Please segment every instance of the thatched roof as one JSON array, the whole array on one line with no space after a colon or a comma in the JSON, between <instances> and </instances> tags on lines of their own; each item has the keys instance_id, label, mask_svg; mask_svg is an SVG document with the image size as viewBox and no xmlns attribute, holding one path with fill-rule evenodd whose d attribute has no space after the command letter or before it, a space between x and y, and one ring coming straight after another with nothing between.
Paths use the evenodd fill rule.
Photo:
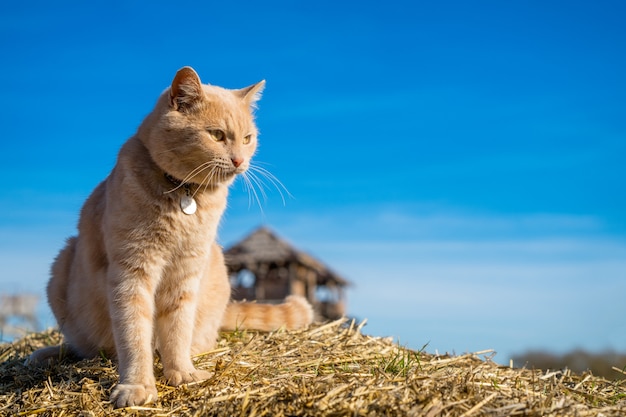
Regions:
<instances>
[{"instance_id":1,"label":"thatched roof","mask_svg":"<svg viewBox=\"0 0 626 417\"><path fill-rule=\"evenodd\" d=\"M326 265L309 255L297 249L279 237L267 227L260 227L240 242L227 249L224 253L229 270L236 272L246 268L254 273L260 265L266 265L270 264L283 265L295 263L317 272L317 285L333 285L341 287L350 285L350 282L329 269Z\"/></svg>"}]
</instances>

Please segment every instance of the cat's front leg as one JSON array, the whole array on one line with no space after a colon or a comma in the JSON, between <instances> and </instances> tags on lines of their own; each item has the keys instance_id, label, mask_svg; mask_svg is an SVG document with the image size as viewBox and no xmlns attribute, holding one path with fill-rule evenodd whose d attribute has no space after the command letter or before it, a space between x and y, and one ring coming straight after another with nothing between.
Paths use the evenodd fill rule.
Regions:
<instances>
[{"instance_id":1,"label":"cat's front leg","mask_svg":"<svg viewBox=\"0 0 626 417\"><path fill-rule=\"evenodd\" d=\"M111 394L111 402L118 408L145 404L157 400L157 392L153 367L153 347L152 342L154 306L154 283L149 273L136 269L132 271L127 271L120 267L111 265L109 270L108 279L108 285L109 305L118 361L119 382Z\"/></svg>"},{"instance_id":2,"label":"cat's front leg","mask_svg":"<svg viewBox=\"0 0 626 417\"><path fill-rule=\"evenodd\" d=\"M173 272L172 275L164 277L156 298L156 317L157 345L163 365L164 375L168 384L176 386L186 383L202 381L210 377L210 372L196 369L191 360L191 347L198 300L199 279L196 273L186 277Z\"/></svg>"}]
</instances>

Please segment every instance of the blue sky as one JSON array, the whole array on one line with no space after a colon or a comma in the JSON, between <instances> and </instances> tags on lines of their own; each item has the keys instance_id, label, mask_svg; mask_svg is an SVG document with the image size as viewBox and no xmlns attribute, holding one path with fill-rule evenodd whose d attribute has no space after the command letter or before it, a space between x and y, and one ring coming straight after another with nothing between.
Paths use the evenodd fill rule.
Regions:
<instances>
[{"instance_id":1,"label":"blue sky","mask_svg":"<svg viewBox=\"0 0 626 417\"><path fill-rule=\"evenodd\" d=\"M66 237L73 234L81 203L112 168L120 145L131 135L180 66L192 65L206 82L237 89L266 78L267 85L258 113L261 146L256 159L280 178L293 196L283 205L279 193L270 191L262 212L249 202L242 184L235 184L221 230L221 242L228 245L265 223L295 245L315 255L356 284L349 292L349 313L368 320L368 333L394 336L411 347L458 353L493 348L501 361L532 347L563 351L575 348L626 350L626 191L626 80L626 6L620 1L575 2L570 1L312 2L189 2L180 7L167 2L15 2L1 6L0 31L2 98L0 102L2 189L0 196L0 292L31 291L43 293L50 263Z\"/></svg>"}]
</instances>

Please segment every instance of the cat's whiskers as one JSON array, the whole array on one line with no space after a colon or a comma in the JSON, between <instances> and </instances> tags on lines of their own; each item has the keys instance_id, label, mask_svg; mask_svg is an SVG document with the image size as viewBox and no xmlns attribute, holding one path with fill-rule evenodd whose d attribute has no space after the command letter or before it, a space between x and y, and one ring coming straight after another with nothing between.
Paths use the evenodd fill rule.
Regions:
<instances>
[{"instance_id":1,"label":"cat's whiskers","mask_svg":"<svg viewBox=\"0 0 626 417\"><path fill-rule=\"evenodd\" d=\"M213 163L211 165L206 168L210 169L206 176L204 177L202 181L194 192L192 196L193 198L199 192L202 187L204 193L208 188L214 178L217 171L220 168Z\"/></svg>"},{"instance_id":2,"label":"cat's whiskers","mask_svg":"<svg viewBox=\"0 0 626 417\"><path fill-rule=\"evenodd\" d=\"M268 198L266 191L269 187L270 183L279 193L284 206L286 203L285 192L288 197L293 198L291 194L280 180L273 174L264 168L251 163L247 171L241 174L245 190L248 194L248 198L249 208L252 204L252 200L256 201L262 213L263 213L261 198L263 199L263 202L267 202Z\"/></svg>"},{"instance_id":3,"label":"cat's whiskers","mask_svg":"<svg viewBox=\"0 0 626 417\"><path fill-rule=\"evenodd\" d=\"M265 191L266 185L257 175L250 171L248 171L247 173L246 171L246 176L250 182L251 185L253 185L253 190L255 184L258 188L260 193L263 198L264 202L267 202L268 198L267 194Z\"/></svg>"},{"instance_id":4,"label":"cat's whiskers","mask_svg":"<svg viewBox=\"0 0 626 417\"><path fill-rule=\"evenodd\" d=\"M250 191L250 185L248 184L248 180L245 173L243 173L242 176L242 178L244 189L248 195L248 209L251 207L252 203L252 194Z\"/></svg>"},{"instance_id":5,"label":"cat's whiskers","mask_svg":"<svg viewBox=\"0 0 626 417\"><path fill-rule=\"evenodd\" d=\"M266 190L273 186L280 195L283 205L286 205L286 197L294 198L284 184L273 174L267 169L256 164L251 163L247 171L240 175L243 179L245 189L248 194L248 203L250 207L255 200L263 214L263 203L267 203L268 197ZM215 180L220 180L225 177L224 168L225 162L218 160L211 160L203 163L194 168L179 182L181 183L164 193L171 193L187 185L190 179L196 176L203 174L204 176L193 193L191 197L195 197L200 191L205 192Z\"/></svg>"},{"instance_id":6,"label":"cat's whiskers","mask_svg":"<svg viewBox=\"0 0 626 417\"><path fill-rule=\"evenodd\" d=\"M213 164L213 161L208 161L201 164L189 173L186 177L182 179L183 184L187 183L190 179L197 175L198 175L207 169L211 168Z\"/></svg>"},{"instance_id":7,"label":"cat's whiskers","mask_svg":"<svg viewBox=\"0 0 626 417\"><path fill-rule=\"evenodd\" d=\"M279 193L281 197L284 206L286 203L286 199L283 190L289 198L293 198L293 196L282 182L273 174L268 170L258 165L252 164L249 167L251 175L253 172L266 179L270 182ZM268 186L262 179L255 175L258 181L265 186Z\"/></svg>"},{"instance_id":8,"label":"cat's whiskers","mask_svg":"<svg viewBox=\"0 0 626 417\"><path fill-rule=\"evenodd\" d=\"M258 165L251 164L251 169L256 172L257 172L269 180L280 193L282 189L286 193L288 197L293 198L293 196L282 182L272 173L268 170Z\"/></svg>"},{"instance_id":9,"label":"cat's whiskers","mask_svg":"<svg viewBox=\"0 0 626 417\"><path fill-rule=\"evenodd\" d=\"M249 177L250 172L244 172L241 176L243 178L246 190L248 192L248 196L249 208L251 205L253 195L258 205L262 215L264 215L264 211L258 194L254 186Z\"/></svg>"},{"instance_id":10,"label":"cat's whiskers","mask_svg":"<svg viewBox=\"0 0 626 417\"><path fill-rule=\"evenodd\" d=\"M211 160L200 165L192 170L188 175L183 178L177 186L165 192L164 194L168 194L173 192L177 190L186 185L189 180L211 166L212 162Z\"/></svg>"}]
</instances>

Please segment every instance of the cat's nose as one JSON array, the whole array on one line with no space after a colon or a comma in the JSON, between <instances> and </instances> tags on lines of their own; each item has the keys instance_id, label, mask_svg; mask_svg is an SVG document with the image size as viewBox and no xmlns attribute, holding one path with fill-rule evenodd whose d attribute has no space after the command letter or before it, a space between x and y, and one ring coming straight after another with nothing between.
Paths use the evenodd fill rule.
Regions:
<instances>
[{"instance_id":1,"label":"cat's nose","mask_svg":"<svg viewBox=\"0 0 626 417\"><path fill-rule=\"evenodd\" d=\"M241 157L234 157L230 159L235 167L239 167L244 161L245 160Z\"/></svg>"}]
</instances>

